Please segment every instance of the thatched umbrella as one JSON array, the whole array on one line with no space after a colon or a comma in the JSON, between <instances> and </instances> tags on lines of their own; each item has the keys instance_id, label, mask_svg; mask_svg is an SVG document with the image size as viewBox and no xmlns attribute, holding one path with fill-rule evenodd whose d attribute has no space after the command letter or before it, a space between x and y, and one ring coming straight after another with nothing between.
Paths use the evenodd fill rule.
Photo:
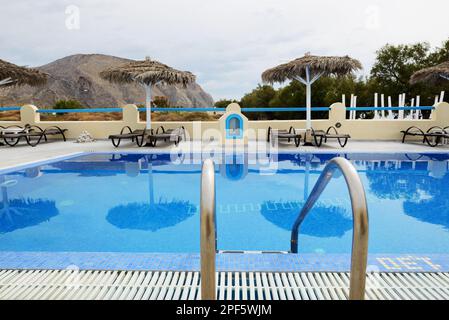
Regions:
<instances>
[{"instance_id":1,"label":"thatched umbrella","mask_svg":"<svg viewBox=\"0 0 449 320\"><path fill-rule=\"evenodd\" d=\"M324 56L314 56L307 53L305 56L280 65L276 67L269 69L262 73L262 80L267 83L283 82L287 80L297 80L306 85L307 89L306 96L307 96L306 103L306 113L307 123L306 127L309 131L311 128L311 85L322 76L328 76L332 75L339 76L344 76L362 68L362 66L360 62L347 56L342 57Z\"/></svg>"},{"instance_id":2,"label":"thatched umbrella","mask_svg":"<svg viewBox=\"0 0 449 320\"><path fill-rule=\"evenodd\" d=\"M423 69L414 73L411 78L410 81L411 84L415 84L421 82L436 85L434 84L438 84L445 83L449 78L449 61L448 61L435 66Z\"/></svg>"},{"instance_id":3,"label":"thatched umbrella","mask_svg":"<svg viewBox=\"0 0 449 320\"><path fill-rule=\"evenodd\" d=\"M135 82L140 84L145 88L146 96L146 111L147 129L151 129L151 87L159 83L169 85L180 84L184 86L195 81L195 77L192 73L185 71L179 71L157 61L147 58L142 61L133 61L117 67L112 67L101 72L100 73L100 77L113 83L117 83L122 84Z\"/></svg>"},{"instance_id":4,"label":"thatched umbrella","mask_svg":"<svg viewBox=\"0 0 449 320\"><path fill-rule=\"evenodd\" d=\"M0 86L28 85L35 86L42 85L46 83L48 75L35 69L28 68L19 66L0 59Z\"/></svg>"}]
</instances>

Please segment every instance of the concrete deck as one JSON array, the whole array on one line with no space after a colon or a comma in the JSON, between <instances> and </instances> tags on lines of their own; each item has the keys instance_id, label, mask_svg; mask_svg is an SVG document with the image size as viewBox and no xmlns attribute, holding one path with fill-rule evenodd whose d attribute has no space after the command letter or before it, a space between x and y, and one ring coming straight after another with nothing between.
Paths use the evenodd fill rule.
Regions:
<instances>
[{"instance_id":1,"label":"concrete deck","mask_svg":"<svg viewBox=\"0 0 449 320\"><path fill-rule=\"evenodd\" d=\"M24 144L17 145L16 147L0 146L0 169L4 169L37 161L41 161L82 152L120 152L125 153L129 152L148 153L169 152L174 149L193 152L197 153L212 149L216 150L221 147L215 142L202 142L198 141L190 142L181 142L178 147L174 147L173 144L166 144L156 148L146 147L140 148L131 143L124 143L118 148L114 148L110 141L101 140L91 143L76 143L73 141L61 142L63 141L54 141L40 144L34 148ZM433 148L418 142L414 143L405 143L386 141L359 141L351 140L345 148L340 148L337 143L331 143L324 145L320 148L305 146L301 146L297 148L292 144L282 143L278 147L279 152L319 153L323 152L327 153L331 152L340 153L449 153L449 145L440 146ZM247 148L253 152L265 152L271 149L269 144L264 142L250 142Z\"/></svg>"}]
</instances>

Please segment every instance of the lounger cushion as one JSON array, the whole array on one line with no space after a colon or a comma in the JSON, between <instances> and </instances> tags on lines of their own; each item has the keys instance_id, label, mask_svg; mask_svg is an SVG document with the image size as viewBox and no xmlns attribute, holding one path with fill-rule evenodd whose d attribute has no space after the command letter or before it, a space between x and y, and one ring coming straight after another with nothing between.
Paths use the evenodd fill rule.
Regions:
<instances>
[{"instance_id":1,"label":"lounger cushion","mask_svg":"<svg viewBox=\"0 0 449 320\"><path fill-rule=\"evenodd\" d=\"M278 138L297 138L302 136L300 134L296 134L290 133L292 134L286 133L278 133L274 135L272 135Z\"/></svg>"},{"instance_id":2,"label":"lounger cushion","mask_svg":"<svg viewBox=\"0 0 449 320\"><path fill-rule=\"evenodd\" d=\"M141 136L143 134L141 133L128 133L126 134L119 134L111 135L110 134L109 139L129 139Z\"/></svg>"},{"instance_id":3,"label":"lounger cushion","mask_svg":"<svg viewBox=\"0 0 449 320\"><path fill-rule=\"evenodd\" d=\"M325 137L329 139L330 138L339 138L343 139L346 138L350 138L350 135L348 134L336 134L326 133L325 131L321 130L315 130L315 132L311 134L315 136L320 136Z\"/></svg>"},{"instance_id":4,"label":"lounger cushion","mask_svg":"<svg viewBox=\"0 0 449 320\"><path fill-rule=\"evenodd\" d=\"M350 138L350 135L348 134L326 134L325 137L329 139L330 138Z\"/></svg>"},{"instance_id":5,"label":"lounger cushion","mask_svg":"<svg viewBox=\"0 0 449 320\"><path fill-rule=\"evenodd\" d=\"M51 129L44 130L45 134L48 135L55 135L59 134L64 133L69 130L65 129L63 129L59 130L54 128L49 128Z\"/></svg>"}]
</instances>

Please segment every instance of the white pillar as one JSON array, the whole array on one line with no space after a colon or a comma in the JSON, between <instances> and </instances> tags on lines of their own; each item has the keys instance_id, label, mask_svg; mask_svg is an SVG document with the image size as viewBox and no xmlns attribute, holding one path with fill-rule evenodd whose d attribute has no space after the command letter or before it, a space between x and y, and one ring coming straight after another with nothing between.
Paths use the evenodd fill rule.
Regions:
<instances>
[{"instance_id":1,"label":"white pillar","mask_svg":"<svg viewBox=\"0 0 449 320\"><path fill-rule=\"evenodd\" d=\"M407 117L407 119L415 119L415 115L414 110L411 110ZM415 98L412 98L411 103L411 105L410 105L412 108L415 107Z\"/></svg>"},{"instance_id":2,"label":"white pillar","mask_svg":"<svg viewBox=\"0 0 449 320\"><path fill-rule=\"evenodd\" d=\"M406 94L404 93L400 95L400 100L399 107L403 107L405 106L405 102ZM398 119L404 119L404 110L399 110L398 113Z\"/></svg>"},{"instance_id":3,"label":"white pillar","mask_svg":"<svg viewBox=\"0 0 449 320\"><path fill-rule=\"evenodd\" d=\"M388 117L388 119L394 119L393 111L391 110L389 110ZM392 106L392 100L391 96L388 96L388 107L391 108Z\"/></svg>"},{"instance_id":4,"label":"white pillar","mask_svg":"<svg viewBox=\"0 0 449 320\"><path fill-rule=\"evenodd\" d=\"M420 119L421 117L421 110L416 110L415 115L416 113L416 119ZM420 107L420 97L419 94L416 98L416 107Z\"/></svg>"},{"instance_id":5,"label":"white pillar","mask_svg":"<svg viewBox=\"0 0 449 320\"><path fill-rule=\"evenodd\" d=\"M374 115L374 119L379 119L380 117L380 113L378 111L378 94L377 91L374 95L374 109L375 107Z\"/></svg>"},{"instance_id":6,"label":"white pillar","mask_svg":"<svg viewBox=\"0 0 449 320\"><path fill-rule=\"evenodd\" d=\"M385 98L384 94L381 94L381 101L382 115L381 115L384 120L386 118L385 109L384 111L385 105Z\"/></svg>"},{"instance_id":7,"label":"white pillar","mask_svg":"<svg viewBox=\"0 0 449 320\"><path fill-rule=\"evenodd\" d=\"M354 94L351 94L350 99L350 108L354 108ZM352 110L350 110L349 117L350 120L353 120L354 117L353 116L354 111Z\"/></svg>"},{"instance_id":8,"label":"white pillar","mask_svg":"<svg viewBox=\"0 0 449 320\"><path fill-rule=\"evenodd\" d=\"M444 102L445 91L441 91L440 96L439 102L441 103Z\"/></svg>"}]
</instances>

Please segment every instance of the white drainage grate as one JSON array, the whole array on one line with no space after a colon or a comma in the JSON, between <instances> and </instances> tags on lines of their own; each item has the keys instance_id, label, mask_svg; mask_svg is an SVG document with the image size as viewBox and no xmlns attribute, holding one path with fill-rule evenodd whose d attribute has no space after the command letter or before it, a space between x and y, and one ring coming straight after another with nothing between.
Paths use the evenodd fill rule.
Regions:
<instances>
[{"instance_id":1,"label":"white drainage grate","mask_svg":"<svg viewBox=\"0 0 449 320\"><path fill-rule=\"evenodd\" d=\"M200 299L200 272L130 271L99 271L55 270L0 270L0 299L133 299L137 300L156 299ZM349 273L300 272L296 273L246 272L218 272L217 277L217 298L224 300L269 300L288 299L305 300L330 299L343 300L348 298ZM403 300L449 299L449 273L368 273L367 282L366 299Z\"/></svg>"}]
</instances>

